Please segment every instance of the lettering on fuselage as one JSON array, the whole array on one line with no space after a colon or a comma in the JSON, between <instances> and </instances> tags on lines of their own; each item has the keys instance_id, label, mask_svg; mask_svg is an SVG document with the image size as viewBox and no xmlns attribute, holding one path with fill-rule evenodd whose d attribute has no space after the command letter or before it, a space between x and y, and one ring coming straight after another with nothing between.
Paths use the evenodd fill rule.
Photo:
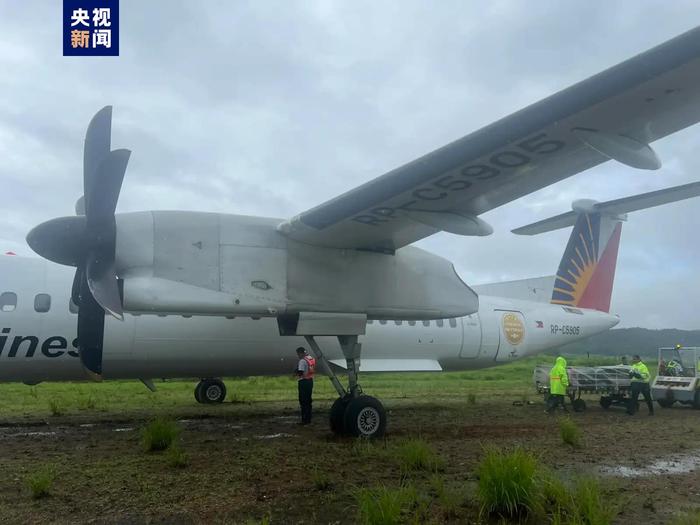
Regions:
<instances>
[{"instance_id":1,"label":"lettering on fuselage","mask_svg":"<svg viewBox=\"0 0 700 525\"><path fill-rule=\"evenodd\" d=\"M37 348L44 357L53 358L60 357L64 355L77 358L79 355L77 351L77 338L71 342L72 349L68 349L68 343L67 339L61 336L51 336L47 338L42 342L37 336L29 335L25 336L17 335L11 338L10 332L11 328L3 328L0 332L0 358L4 357L11 358L19 357L32 358L37 354Z\"/></svg>"}]
</instances>

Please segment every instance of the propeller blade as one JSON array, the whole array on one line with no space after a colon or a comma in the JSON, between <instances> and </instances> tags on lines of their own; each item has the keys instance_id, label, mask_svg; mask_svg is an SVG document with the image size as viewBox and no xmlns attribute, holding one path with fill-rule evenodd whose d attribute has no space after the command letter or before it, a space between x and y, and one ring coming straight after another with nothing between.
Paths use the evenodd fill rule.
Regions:
<instances>
[{"instance_id":1,"label":"propeller blade","mask_svg":"<svg viewBox=\"0 0 700 525\"><path fill-rule=\"evenodd\" d=\"M92 252L87 264L87 271L86 273L89 290L94 299L106 312L123 321L123 313L122 302L117 279L114 263L113 249L111 254L105 253Z\"/></svg>"},{"instance_id":2,"label":"propeller blade","mask_svg":"<svg viewBox=\"0 0 700 525\"><path fill-rule=\"evenodd\" d=\"M27 235L26 239L29 246L40 256L57 263L72 266L78 266L82 264L85 258L86 248L86 216L70 216L52 219L33 228Z\"/></svg>"},{"instance_id":3,"label":"propeller blade","mask_svg":"<svg viewBox=\"0 0 700 525\"><path fill-rule=\"evenodd\" d=\"M78 312L78 352L82 364L92 379L101 380L102 370L102 361L104 334L105 312L95 299L90 291L85 272L81 273L80 288L80 306Z\"/></svg>"},{"instance_id":4,"label":"propeller blade","mask_svg":"<svg viewBox=\"0 0 700 525\"><path fill-rule=\"evenodd\" d=\"M118 149L110 152L104 157L95 174L93 192L86 195L86 212L88 223L88 228L91 234L104 228L109 222L113 222L117 203L131 151L124 149Z\"/></svg>"},{"instance_id":5,"label":"propeller blade","mask_svg":"<svg viewBox=\"0 0 700 525\"><path fill-rule=\"evenodd\" d=\"M71 299L76 306L80 306L81 283L85 277L84 275L85 271L82 265L79 265L77 268L75 273L71 291Z\"/></svg>"},{"instance_id":6,"label":"propeller blade","mask_svg":"<svg viewBox=\"0 0 700 525\"><path fill-rule=\"evenodd\" d=\"M112 106L106 106L94 115L87 128L84 145L84 161L83 168L84 196L88 203L94 187L94 178L101 162L109 154L111 147L111 130Z\"/></svg>"}]
</instances>

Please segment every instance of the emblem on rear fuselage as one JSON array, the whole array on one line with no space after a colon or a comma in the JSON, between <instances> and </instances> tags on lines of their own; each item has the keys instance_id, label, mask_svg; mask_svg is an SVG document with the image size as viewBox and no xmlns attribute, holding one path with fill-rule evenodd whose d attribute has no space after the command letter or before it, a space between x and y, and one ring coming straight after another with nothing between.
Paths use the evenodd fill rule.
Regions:
<instances>
[{"instance_id":1,"label":"emblem on rear fuselage","mask_svg":"<svg viewBox=\"0 0 700 525\"><path fill-rule=\"evenodd\" d=\"M502 318L502 322L503 332L508 342L513 345L516 345L522 342L525 334L525 329L523 323L517 314L511 313L505 313Z\"/></svg>"}]
</instances>

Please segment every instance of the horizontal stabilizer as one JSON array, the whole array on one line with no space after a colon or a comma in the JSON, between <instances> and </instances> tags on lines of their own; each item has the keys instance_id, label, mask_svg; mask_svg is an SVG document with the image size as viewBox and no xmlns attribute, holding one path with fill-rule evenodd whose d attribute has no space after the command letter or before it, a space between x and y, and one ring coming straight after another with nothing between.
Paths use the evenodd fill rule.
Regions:
<instances>
[{"instance_id":1,"label":"horizontal stabilizer","mask_svg":"<svg viewBox=\"0 0 700 525\"><path fill-rule=\"evenodd\" d=\"M600 203L590 202L590 212L596 212L611 216L617 216L632 212L694 197L700 196L700 181L687 184ZM571 211L512 230L513 233L521 235L534 235L572 226L577 222L578 211Z\"/></svg>"},{"instance_id":2,"label":"horizontal stabilizer","mask_svg":"<svg viewBox=\"0 0 700 525\"><path fill-rule=\"evenodd\" d=\"M442 371L442 367L437 360L423 359L366 359L362 358L360 362L360 372L367 372L416 371ZM346 361L338 359L329 361L334 365L344 369L347 367Z\"/></svg>"},{"instance_id":3,"label":"horizontal stabilizer","mask_svg":"<svg viewBox=\"0 0 700 525\"><path fill-rule=\"evenodd\" d=\"M500 282L482 284L472 286L472 289L480 295L530 301L544 303L549 303L551 298L556 275L542 277Z\"/></svg>"}]
</instances>

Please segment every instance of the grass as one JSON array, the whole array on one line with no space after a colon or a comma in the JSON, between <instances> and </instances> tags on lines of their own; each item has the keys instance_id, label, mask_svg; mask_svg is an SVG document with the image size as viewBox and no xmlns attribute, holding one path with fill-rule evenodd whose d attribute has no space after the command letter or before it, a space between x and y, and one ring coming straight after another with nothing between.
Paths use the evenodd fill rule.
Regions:
<instances>
[{"instance_id":1,"label":"grass","mask_svg":"<svg viewBox=\"0 0 700 525\"><path fill-rule=\"evenodd\" d=\"M30 490L31 495L33 499L39 499L50 495L50 489L56 476L54 466L47 466L40 467L40 468L26 477L26 483Z\"/></svg>"},{"instance_id":2,"label":"grass","mask_svg":"<svg viewBox=\"0 0 700 525\"><path fill-rule=\"evenodd\" d=\"M394 450L393 454L399 464L402 474L405 475L412 471L424 470L433 472L444 468L444 462L435 452L428 442L422 439L417 439L413 438L399 443Z\"/></svg>"},{"instance_id":3,"label":"grass","mask_svg":"<svg viewBox=\"0 0 700 525\"><path fill-rule=\"evenodd\" d=\"M670 523L670 525L700 525L700 510L691 511L685 512L676 516Z\"/></svg>"},{"instance_id":4,"label":"grass","mask_svg":"<svg viewBox=\"0 0 700 525\"><path fill-rule=\"evenodd\" d=\"M328 475L324 470L314 467L312 474L312 482L316 490L321 491L327 491L333 488L333 484Z\"/></svg>"},{"instance_id":5,"label":"grass","mask_svg":"<svg viewBox=\"0 0 700 525\"><path fill-rule=\"evenodd\" d=\"M567 417L559 419L559 429L561 438L564 443L578 449L581 445L581 440L582 432L576 423L571 418Z\"/></svg>"},{"instance_id":6,"label":"grass","mask_svg":"<svg viewBox=\"0 0 700 525\"><path fill-rule=\"evenodd\" d=\"M60 400L55 398L49 400L49 410L52 416L59 416L64 415L65 411L62 404Z\"/></svg>"},{"instance_id":7,"label":"grass","mask_svg":"<svg viewBox=\"0 0 700 525\"><path fill-rule=\"evenodd\" d=\"M549 509L549 517L552 524L581 525L609 525L612 521L616 514L615 506L608 500L604 501L599 481L593 478L578 478L571 488L550 473L545 478L543 485L543 497L545 508Z\"/></svg>"},{"instance_id":8,"label":"grass","mask_svg":"<svg viewBox=\"0 0 700 525\"><path fill-rule=\"evenodd\" d=\"M54 401L61 414L76 414L87 409L98 409L105 414L122 415L126 413L171 414L173 407L194 405L193 393L197 380L157 381L157 392L151 392L139 381L125 381L45 383L29 387L20 383L2 384L3 402L2 416L6 418L17 418L42 412ZM513 400L532 393L532 370L537 363L554 361L551 356L535 356L487 370L433 373L390 373L362 374L362 384L364 389L380 399L407 398L418 400L430 400L438 391L441 399L460 401L467 400L467 404L476 404L476 391L480 399L496 400L502 398ZM298 395L295 379L287 377L250 377L226 380L232 393L229 398L235 405L262 401L294 401ZM314 400L333 400L337 395L329 381L318 380L314 386ZM610 364L615 359L600 357L589 362L584 358L567 359L571 365L581 362L587 364ZM218 408L210 405L201 408L211 410ZM92 395L94 402L88 401Z\"/></svg>"},{"instance_id":9,"label":"grass","mask_svg":"<svg viewBox=\"0 0 700 525\"><path fill-rule=\"evenodd\" d=\"M477 468L478 484L477 494L482 514L498 514L505 517L515 517L528 514L536 510L539 496L539 490L536 477L538 469L538 460L533 454L521 448L506 450L486 448L484 458Z\"/></svg>"},{"instance_id":10,"label":"grass","mask_svg":"<svg viewBox=\"0 0 700 525\"><path fill-rule=\"evenodd\" d=\"M166 455L168 464L172 467L181 469L187 467L189 464L189 460L188 456L181 448L177 446L171 445L168 449Z\"/></svg>"},{"instance_id":11,"label":"grass","mask_svg":"<svg viewBox=\"0 0 700 525\"><path fill-rule=\"evenodd\" d=\"M430 478L430 485L433 493L439 505L445 519L455 518L458 514L459 509L465 501L464 491L452 489L447 486L443 477L436 474Z\"/></svg>"},{"instance_id":12,"label":"grass","mask_svg":"<svg viewBox=\"0 0 700 525\"><path fill-rule=\"evenodd\" d=\"M143 449L148 452L155 451L160 451L168 449L173 443L179 435L180 429L176 422L172 420L164 418L156 418L148 423L143 429L141 434Z\"/></svg>"},{"instance_id":13,"label":"grass","mask_svg":"<svg viewBox=\"0 0 700 525\"><path fill-rule=\"evenodd\" d=\"M393 525L404 523L417 499L417 494L415 488L411 486L404 486L393 488L383 486L378 488L362 488L356 491L355 495L359 516L359 522L365 525Z\"/></svg>"}]
</instances>

